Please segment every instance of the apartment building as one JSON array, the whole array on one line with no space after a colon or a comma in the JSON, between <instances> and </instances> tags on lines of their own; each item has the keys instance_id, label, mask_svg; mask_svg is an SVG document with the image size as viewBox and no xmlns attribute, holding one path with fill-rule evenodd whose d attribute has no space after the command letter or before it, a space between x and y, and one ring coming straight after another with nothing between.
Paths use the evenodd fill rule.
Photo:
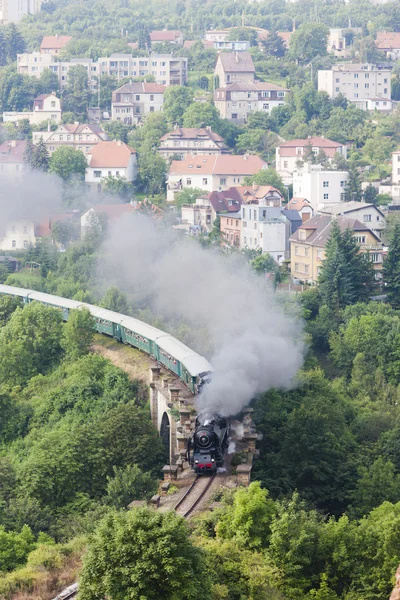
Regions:
<instances>
[{"instance_id":1,"label":"apartment building","mask_svg":"<svg viewBox=\"0 0 400 600\"><path fill-rule=\"evenodd\" d=\"M258 111L270 113L273 108L284 104L284 100L289 91L288 89L266 82L239 82L230 84L223 88L216 89L214 93L214 104L222 118L228 119L238 124L243 124L247 122L249 113Z\"/></svg>"},{"instance_id":2,"label":"apartment building","mask_svg":"<svg viewBox=\"0 0 400 600\"><path fill-rule=\"evenodd\" d=\"M297 163L303 160L310 148L314 155L324 154L331 162L337 154L345 158L347 157L347 149L345 145L323 137L324 136L311 136L305 139L295 139L284 142L276 148L276 169L286 185L292 184L293 174L297 167Z\"/></svg>"},{"instance_id":3,"label":"apartment building","mask_svg":"<svg viewBox=\"0 0 400 600\"><path fill-rule=\"evenodd\" d=\"M44 0L0 0L0 24L6 24L12 22L19 22L24 15L34 14L40 11Z\"/></svg>"},{"instance_id":4,"label":"apartment building","mask_svg":"<svg viewBox=\"0 0 400 600\"><path fill-rule=\"evenodd\" d=\"M309 163L305 163L304 165L296 170L293 175L293 197L307 198L315 211L344 202L345 198L345 187L349 175L347 171L325 171L321 165L313 165Z\"/></svg>"},{"instance_id":5,"label":"apartment building","mask_svg":"<svg viewBox=\"0 0 400 600\"><path fill-rule=\"evenodd\" d=\"M39 78L42 72L47 68L57 74L61 88L67 84L67 77L69 69L76 65L84 66L88 74L89 86L93 89L97 89L98 77L104 75L113 76L120 80L126 77L143 77L147 75L153 75L159 85L185 85L187 81L187 58L181 58L170 55L152 55L148 57L134 57L129 54L114 54L109 57L103 57L96 61L89 58L74 58L69 61L59 61L50 53L33 52L17 55L17 69L18 73L34 76Z\"/></svg>"},{"instance_id":6,"label":"apartment building","mask_svg":"<svg viewBox=\"0 0 400 600\"><path fill-rule=\"evenodd\" d=\"M47 148L49 154L53 154L58 148L66 146L82 151L86 154L90 153L95 145L102 141L106 141L109 139L107 135L100 126L93 124L81 124L77 122L73 124L63 124L58 127L56 131L32 132L32 142L36 145L42 138Z\"/></svg>"},{"instance_id":7,"label":"apartment building","mask_svg":"<svg viewBox=\"0 0 400 600\"><path fill-rule=\"evenodd\" d=\"M331 98L336 98L340 93L362 110L373 110L386 111L391 110L392 106L391 97L391 69L385 66L370 64L347 64L334 65L331 70L318 70L318 90L327 92Z\"/></svg>"},{"instance_id":8,"label":"apartment building","mask_svg":"<svg viewBox=\"0 0 400 600\"><path fill-rule=\"evenodd\" d=\"M253 83L255 76L255 69L251 54L248 52L239 52L229 53L221 52L218 56L214 72L215 88L224 88L230 84L235 83Z\"/></svg>"},{"instance_id":9,"label":"apartment building","mask_svg":"<svg viewBox=\"0 0 400 600\"><path fill-rule=\"evenodd\" d=\"M112 104L111 119L115 121L120 121L126 124L132 124L137 123L145 116L149 113L162 111L164 99L165 88L167 86L155 83L135 82L124 85L113 92L112 97Z\"/></svg>"},{"instance_id":10,"label":"apartment building","mask_svg":"<svg viewBox=\"0 0 400 600\"><path fill-rule=\"evenodd\" d=\"M160 141L159 152L163 158L168 159L174 156L183 159L190 155L194 156L204 154L225 154L230 152L222 137L212 131L211 127L201 128L186 128L175 126L174 130L164 135Z\"/></svg>"},{"instance_id":11,"label":"apartment building","mask_svg":"<svg viewBox=\"0 0 400 600\"><path fill-rule=\"evenodd\" d=\"M312 284L317 282L325 255L325 248L330 236L331 225L335 221L343 232L347 228L351 229L356 240L360 246L360 251L368 254L376 272L375 276L377 280L381 279L381 275L383 264L383 246L378 236L365 225L356 219L338 216L333 219L330 215L316 215L301 225L290 238L291 254L291 275L297 279Z\"/></svg>"},{"instance_id":12,"label":"apartment building","mask_svg":"<svg viewBox=\"0 0 400 600\"><path fill-rule=\"evenodd\" d=\"M321 214L325 214L333 216L341 216L357 220L363 223L374 233L381 239L385 226L385 217L382 211L376 206L370 203L354 201L350 201L348 202L343 202L339 204L327 207L320 210Z\"/></svg>"}]
</instances>

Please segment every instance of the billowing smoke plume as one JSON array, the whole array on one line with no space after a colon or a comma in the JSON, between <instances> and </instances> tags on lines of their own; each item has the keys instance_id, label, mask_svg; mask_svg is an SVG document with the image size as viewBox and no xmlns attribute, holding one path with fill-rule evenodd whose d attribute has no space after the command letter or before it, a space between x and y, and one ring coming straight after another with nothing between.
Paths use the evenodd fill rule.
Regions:
<instances>
[{"instance_id":1,"label":"billowing smoke plume","mask_svg":"<svg viewBox=\"0 0 400 600\"><path fill-rule=\"evenodd\" d=\"M154 313L167 319L187 321L195 333L206 328L208 335L210 352L207 357L214 367L212 383L206 386L198 401L198 408L213 408L226 415L236 414L258 393L273 387L289 387L293 385L295 376L303 361L303 350L301 321L283 313L273 292L260 277L255 276L241 257L226 258L213 251L203 249L195 240L176 238L173 233L157 228L152 221L143 217L130 216L111 227L99 266L99 272L108 285L116 284L124 291L132 293L136 302L147 302ZM204 348L197 346L197 351L202 352Z\"/></svg>"}]
</instances>

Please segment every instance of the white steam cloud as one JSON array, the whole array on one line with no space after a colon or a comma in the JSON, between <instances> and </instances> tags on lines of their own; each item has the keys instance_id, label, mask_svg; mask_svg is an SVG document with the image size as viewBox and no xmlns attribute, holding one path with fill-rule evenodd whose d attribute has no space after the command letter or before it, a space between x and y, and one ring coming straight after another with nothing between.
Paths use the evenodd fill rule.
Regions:
<instances>
[{"instance_id":1,"label":"white steam cloud","mask_svg":"<svg viewBox=\"0 0 400 600\"><path fill-rule=\"evenodd\" d=\"M205 352L196 333L206 329L210 349L207 356L214 368L212 382L206 386L198 400L198 409L211 408L226 416L236 414L257 394L272 387L287 388L294 385L296 374L303 361L302 321L298 318L284 313L274 293L262 278L255 276L241 256L227 257L203 248L194 240L178 238L170 231L157 226L149 219L139 216L130 216L111 226L99 265L99 275L108 285L117 284L120 289L133 295L135 303L145 302L155 314L176 322L181 319L189 323L195 335L192 346L199 352Z\"/></svg>"}]
</instances>

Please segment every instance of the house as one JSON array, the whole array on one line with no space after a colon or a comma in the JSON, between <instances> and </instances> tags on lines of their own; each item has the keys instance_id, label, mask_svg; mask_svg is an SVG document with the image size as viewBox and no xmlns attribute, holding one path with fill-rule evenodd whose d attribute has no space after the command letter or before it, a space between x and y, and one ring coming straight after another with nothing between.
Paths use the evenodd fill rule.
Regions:
<instances>
[{"instance_id":1,"label":"house","mask_svg":"<svg viewBox=\"0 0 400 600\"><path fill-rule=\"evenodd\" d=\"M391 110L392 106L391 97L391 69L384 65L342 63L344 64L333 65L331 70L318 70L318 90L327 92L331 98L335 98L340 94L359 108L363 110L373 110L386 111Z\"/></svg>"},{"instance_id":2,"label":"house","mask_svg":"<svg viewBox=\"0 0 400 600\"><path fill-rule=\"evenodd\" d=\"M240 212L241 199L235 187L224 191L215 191L196 199L195 204L186 204L182 205L182 224L189 225L189 231L193 230L199 232L210 231L217 216L221 218L227 215L236 215Z\"/></svg>"},{"instance_id":3,"label":"house","mask_svg":"<svg viewBox=\"0 0 400 600\"><path fill-rule=\"evenodd\" d=\"M378 50L385 52L388 59L393 60L398 60L400 57L400 32L393 32L379 31L377 35L375 43Z\"/></svg>"},{"instance_id":4,"label":"house","mask_svg":"<svg viewBox=\"0 0 400 600\"><path fill-rule=\"evenodd\" d=\"M53 36L44 36L40 46L40 52L43 54L49 54L53 56L58 55L61 50L72 40L72 36L59 35L57 34Z\"/></svg>"},{"instance_id":5,"label":"house","mask_svg":"<svg viewBox=\"0 0 400 600\"><path fill-rule=\"evenodd\" d=\"M50 236L52 227L55 222L64 221L72 217L75 213L64 213L66 214L53 215L44 217L39 221L35 221L29 218L20 218L16 220L11 220L5 225L4 230L0 232L0 250L23 250L36 245L38 240L41 238Z\"/></svg>"},{"instance_id":6,"label":"house","mask_svg":"<svg viewBox=\"0 0 400 600\"><path fill-rule=\"evenodd\" d=\"M136 213L135 207L129 203L124 203L122 204L97 205L90 208L81 215L81 237L84 237L88 227L90 227L93 220L93 216L98 215L105 215L108 223L117 221L127 215Z\"/></svg>"},{"instance_id":7,"label":"house","mask_svg":"<svg viewBox=\"0 0 400 600\"><path fill-rule=\"evenodd\" d=\"M57 123L61 122L62 111L61 108L61 100L54 93L50 94L42 94L35 98L32 112L3 112L3 122L17 122L25 119L29 120L29 123L33 125L37 125L46 121L52 121Z\"/></svg>"},{"instance_id":8,"label":"house","mask_svg":"<svg viewBox=\"0 0 400 600\"><path fill-rule=\"evenodd\" d=\"M227 189L243 182L244 178L255 174L268 166L262 159L255 155L239 155L233 156L222 154L218 155L206 154L205 155L189 156L181 161L172 161L169 172L167 186L167 201L173 201L175 194L188 187L197 188L201 189L205 192L228 190Z\"/></svg>"},{"instance_id":9,"label":"house","mask_svg":"<svg viewBox=\"0 0 400 600\"><path fill-rule=\"evenodd\" d=\"M229 53L221 52L218 56L214 72L215 88L223 88L232 83L250 83L254 82L255 74L255 69L251 54L248 52L241 52Z\"/></svg>"},{"instance_id":10,"label":"house","mask_svg":"<svg viewBox=\"0 0 400 600\"><path fill-rule=\"evenodd\" d=\"M41 6L45 0L17 0L0 0L0 24L2 25L13 22L19 22L23 16L37 13L41 10Z\"/></svg>"},{"instance_id":11,"label":"house","mask_svg":"<svg viewBox=\"0 0 400 600\"><path fill-rule=\"evenodd\" d=\"M247 248L255 250L261 248L263 253L268 253L273 257L275 261L280 262L289 258L289 239L292 234L301 224L301 217L297 211L286 210L281 207L268 207L261 202L259 205L242 205L241 210L241 248Z\"/></svg>"},{"instance_id":12,"label":"house","mask_svg":"<svg viewBox=\"0 0 400 600\"><path fill-rule=\"evenodd\" d=\"M236 189L240 195L244 204L256 204L261 203L266 206L271 206L278 207L282 205L283 197L280 191L276 188L268 185L264 186L253 183L252 186L236 186Z\"/></svg>"},{"instance_id":13,"label":"house","mask_svg":"<svg viewBox=\"0 0 400 600\"><path fill-rule=\"evenodd\" d=\"M240 248L241 232L241 211L233 212L229 214L220 214L220 230L223 237L225 241L228 245Z\"/></svg>"},{"instance_id":14,"label":"house","mask_svg":"<svg viewBox=\"0 0 400 600\"><path fill-rule=\"evenodd\" d=\"M77 122L73 124L62 124L54 131L33 132L32 137L33 144L37 144L42 138L47 148L49 154L53 154L58 148L66 146L76 149L88 154L92 151L93 147L101 141L105 141L109 139L107 135L99 125L93 124L81 124Z\"/></svg>"},{"instance_id":15,"label":"house","mask_svg":"<svg viewBox=\"0 0 400 600\"><path fill-rule=\"evenodd\" d=\"M395 203L400 203L400 149L392 153L392 179L391 194L393 199Z\"/></svg>"},{"instance_id":16,"label":"house","mask_svg":"<svg viewBox=\"0 0 400 600\"><path fill-rule=\"evenodd\" d=\"M183 35L181 31L177 30L166 30L158 31L157 30L150 32L150 37L151 43L163 43L167 42L179 46L183 46Z\"/></svg>"},{"instance_id":17,"label":"house","mask_svg":"<svg viewBox=\"0 0 400 600\"><path fill-rule=\"evenodd\" d=\"M254 81L255 82L235 82L214 90L214 104L222 118L228 119L238 124L242 124L246 123L250 112L258 111L270 113L273 108L284 104L284 99L290 90L271 83Z\"/></svg>"},{"instance_id":18,"label":"house","mask_svg":"<svg viewBox=\"0 0 400 600\"><path fill-rule=\"evenodd\" d=\"M93 147L88 156L88 168L86 169L85 182L100 192L102 188L102 179L109 176L116 177L123 177L129 182L135 181L137 174L137 160L136 151L121 141L102 141Z\"/></svg>"},{"instance_id":19,"label":"house","mask_svg":"<svg viewBox=\"0 0 400 600\"><path fill-rule=\"evenodd\" d=\"M286 185L292 184L294 170L296 170L298 161L302 161L310 149L314 155L325 154L331 163L337 154L345 158L347 157L347 149L345 145L328 139L321 136L311 136L305 139L296 139L290 140L279 145L276 149L276 170L283 180Z\"/></svg>"},{"instance_id":20,"label":"house","mask_svg":"<svg viewBox=\"0 0 400 600\"><path fill-rule=\"evenodd\" d=\"M183 47L184 49L189 50L197 43L200 42L206 50L207 49L214 49L214 44L216 43L212 41L202 40L185 40Z\"/></svg>"},{"instance_id":21,"label":"house","mask_svg":"<svg viewBox=\"0 0 400 600\"><path fill-rule=\"evenodd\" d=\"M367 226L356 219L339 216L334 218L329 215L316 215L301 225L290 238L291 254L291 273L294 278L312 284L317 282L325 255L326 244L330 236L330 231L333 221L337 222L342 231L349 227L360 246L360 251L364 253L368 252L376 272L376 279L380 279L383 263L383 245L378 236L370 230Z\"/></svg>"},{"instance_id":22,"label":"house","mask_svg":"<svg viewBox=\"0 0 400 600\"><path fill-rule=\"evenodd\" d=\"M201 128L186 128L175 126L174 130L164 135L161 139L158 151L166 160L174 156L184 160L188 155L215 154L221 154L230 152L222 137L212 131L211 127Z\"/></svg>"},{"instance_id":23,"label":"house","mask_svg":"<svg viewBox=\"0 0 400 600\"><path fill-rule=\"evenodd\" d=\"M0 179L6 178L11 181L17 181L21 179L23 171L26 167L26 164L24 160L24 156L26 149L28 143L24 140L9 140L0 144Z\"/></svg>"},{"instance_id":24,"label":"house","mask_svg":"<svg viewBox=\"0 0 400 600\"><path fill-rule=\"evenodd\" d=\"M289 49L290 45L290 41L292 36L294 32L282 31L277 31L277 33L282 39L287 49ZM263 29L259 29L257 32L258 44L261 50L263 49L262 42L265 41L270 33L270 31Z\"/></svg>"},{"instance_id":25,"label":"house","mask_svg":"<svg viewBox=\"0 0 400 600\"><path fill-rule=\"evenodd\" d=\"M157 112L162 111L166 86L157 83L137 82L132 82L124 85L113 92L112 97L112 104L111 119L114 121L120 121L126 124L131 124L138 123L143 117L152 112Z\"/></svg>"},{"instance_id":26,"label":"house","mask_svg":"<svg viewBox=\"0 0 400 600\"><path fill-rule=\"evenodd\" d=\"M363 223L381 239L385 226L385 217L382 211L376 206L370 203L350 201L320 209L321 214L325 214L333 216L342 216L347 218L356 219L362 223Z\"/></svg>"},{"instance_id":27,"label":"house","mask_svg":"<svg viewBox=\"0 0 400 600\"><path fill-rule=\"evenodd\" d=\"M229 30L207 30L205 34L205 40L208 41L214 42L215 41L227 41L229 36L230 32Z\"/></svg>"},{"instance_id":28,"label":"house","mask_svg":"<svg viewBox=\"0 0 400 600\"><path fill-rule=\"evenodd\" d=\"M293 197L287 204L284 209L291 210L296 210L300 215L303 223L310 219L310 218L314 216L314 210L310 202L306 198Z\"/></svg>"},{"instance_id":29,"label":"house","mask_svg":"<svg viewBox=\"0 0 400 600\"><path fill-rule=\"evenodd\" d=\"M306 163L296 170L293 175L293 195L296 197L303 197L308 199L311 205L316 212L324 208L344 202L345 198L345 188L349 175L347 171L330 171L326 170L320 165L313 165L310 163Z\"/></svg>"}]
</instances>

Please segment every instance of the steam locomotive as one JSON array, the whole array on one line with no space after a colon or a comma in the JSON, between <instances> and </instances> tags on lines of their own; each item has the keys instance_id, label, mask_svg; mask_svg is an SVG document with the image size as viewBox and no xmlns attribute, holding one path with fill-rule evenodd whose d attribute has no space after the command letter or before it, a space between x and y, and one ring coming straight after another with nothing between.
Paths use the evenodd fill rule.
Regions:
<instances>
[{"instance_id":1,"label":"steam locomotive","mask_svg":"<svg viewBox=\"0 0 400 600\"><path fill-rule=\"evenodd\" d=\"M229 429L229 424L226 418L216 413L207 411L199 414L196 420L195 429L193 435L188 442L188 461L196 473L215 473L218 467L223 466L224 454L228 445Z\"/></svg>"}]
</instances>

